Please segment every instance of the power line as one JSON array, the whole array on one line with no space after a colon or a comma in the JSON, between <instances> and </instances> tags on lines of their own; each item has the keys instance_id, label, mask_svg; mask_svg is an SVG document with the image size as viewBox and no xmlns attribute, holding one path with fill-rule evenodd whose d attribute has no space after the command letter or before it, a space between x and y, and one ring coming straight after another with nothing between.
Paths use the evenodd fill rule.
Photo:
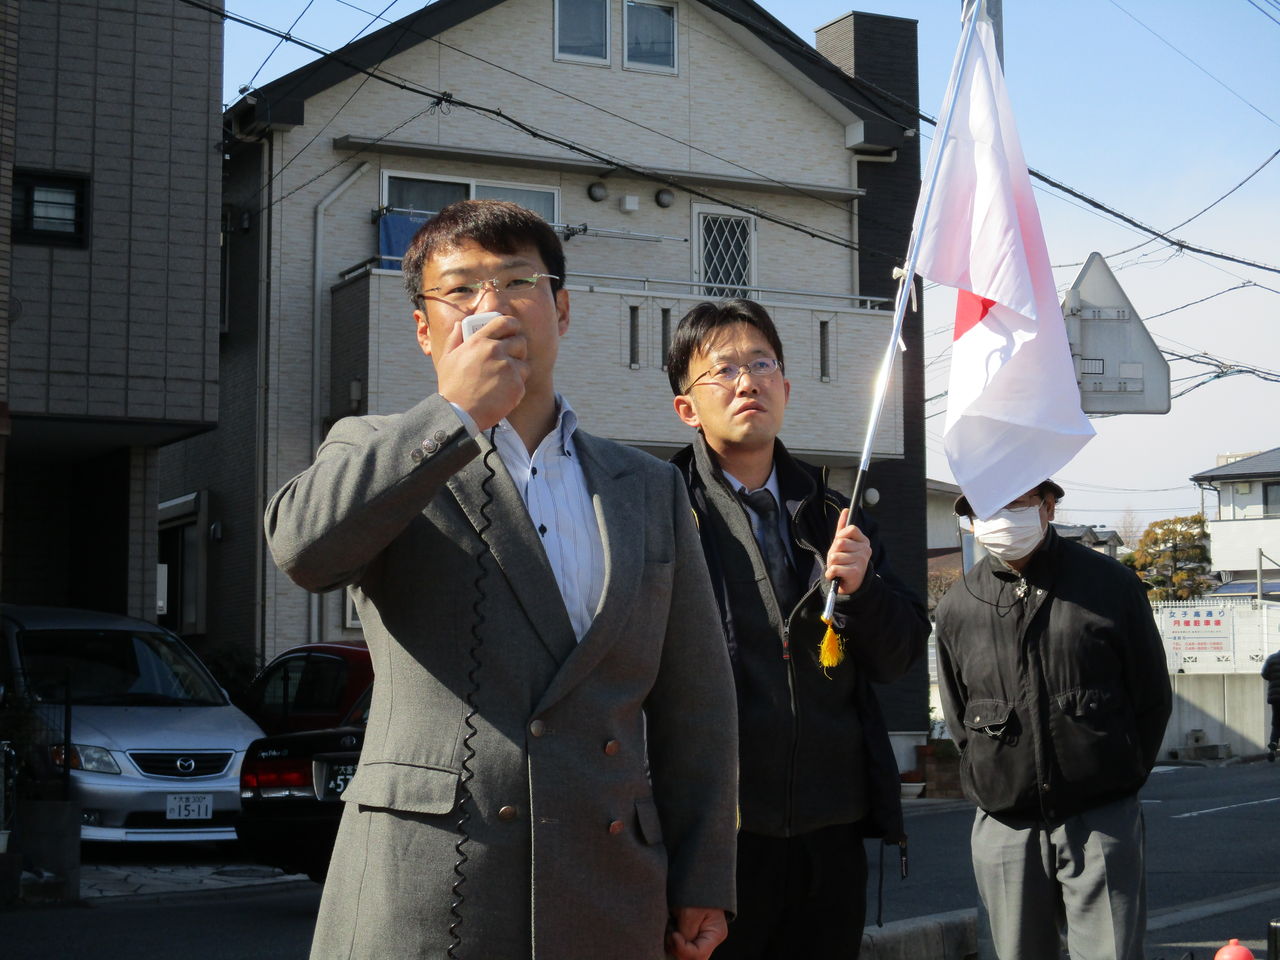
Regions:
<instances>
[{"instance_id":1,"label":"power line","mask_svg":"<svg viewBox=\"0 0 1280 960\"><path fill-rule=\"evenodd\" d=\"M556 87L538 80L442 40L437 36L430 35L411 29L407 23L405 30L414 35L524 81L547 90L597 111L715 160L733 166L761 179L790 190L801 196L830 206L844 213L850 212L848 206L811 193L791 184L755 170L731 158L725 157L627 117ZM366 14L370 12L346 0L335 0L340 4ZM372 15L388 23L392 22L379 15ZM708 34L701 34L711 39L722 42ZM695 30L687 22L686 29Z\"/></svg>"},{"instance_id":2,"label":"power line","mask_svg":"<svg viewBox=\"0 0 1280 960\"><path fill-rule=\"evenodd\" d=\"M1241 181L1209 204L1191 216L1179 223L1169 228L1164 232L1169 233L1184 226L1193 221L1226 199L1246 184L1276 158L1280 153L1280 149L1277 149ZM1152 242L1152 238L1146 240L1141 243L1109 255L1103 258L1108 260L1136 250ZM1053 268L1072 267L1084 265L1082 261L1077 263L1053 265Z\"/></svg>"},{"instance_id":3,"label":"power line","mask_svg":"<svg viewBox=\"0 0 1280 960\"><path fill-rule=\"evenodd\" d=\"M1275 17L1253 0L1246 0L1248 3L1273 22L1280 26L1280 20Z\"/></svg>"},{"instance_id":4,"label":"power line","mask_svg":"<svg viewBox=\"0 0 1280 960\"><path fill-rule=\"evenodd\" d=\"M1267 114L1209 71L1199 63L1118 3L1117 0L1109 0L1113 6L1120 10L1163 43L1221 86L1242 102L1274 125L1280 126L1278 122Z\"/></svg>"},{"instance_id":5,"label":"power line","mask_svg":"<svg viewBox=\"0 0 1280 960\"><path fill-rule=\"evenodd\" d=\"M1144 318L1142 322L1146 323L1150 321L1207 301L1234 291L1255 286L1251 281L1244 281L1239 284L1198 299Z\"/></svg>"},{"instance_id":6,"label":"power line","mask_svg":"<svg viewBox=\"0 0 1280 960\"><path fill-rule=\"evenodd\" d=\"M497 109L462 101L445 92L441 94L367 69L341 55L340 51L330 52L267 26L209 6L197 0L181 0L186 4L220 17L275 35L404 91L430 97L503 120L533 137L644 178L672 186L698 197L745 212L817 239L822 239L847 249L858 250L896 262L902 258L862 246L835 234L709 194L689 186L674 178L643 169L532 127ZM1142 223L1030 167L1032 177L1107 214L1179 249L1279 274L1280 268L1188 244ZM729 19L758 33L763 31L779 42L834 71L839 70L810 48L749 19L721 7L712 0L703 0L707 5ZM917 106L860 78L840 71L841 75L904 107L926 122L936 125L936 120L920 111Z\"/></svg>"},{"instance_id":7,"label":"power line","mask_svg":"<svg viewBox=\"0 0 1280 960\"><path fill-rule=\"evenodd\" d=\"M255 80L261 71L283 44L286 38L282 36L272 48L255 71L245 86L252 89ZM286 36L290 34L314 3L314 0L308 0L303 9L294 20L286 32Z\"/></svg>"},{"instance_id":8,"label":"power line","mask_svg":"<svg viewBox=\"0 0 1280 960\"><path fill-rule=\"evenodd\" d=\"M323 133L362 90L371 77L365 76L349 96L311 138L270 176L259 190L255 198L259 198L282 176L286 169L314 144ZM374 19L357 33L353 39L358 38L381 15L376 15ZM403 32L387 47L387 54L391 51L403 36ZM390 0L382 12L384 13L398 1ZM380 67L385 58L385 54L374 68Z\"/></svg>"},{"instance_id":9,"label":"power line","mask_svg":"<svg viewBox=\"0 0 1280 960\"><path fill-rule=\"evenodd\" d=\"M457 98L447 91L439 92L368 69L341 55L340 51L329 51L255 21L211 7L199 0L180 0L185 4L215 15L288 40L397 89L432 99L434 104L423 113L446 105L469 110L507 124L536 139L581 155L637 177L665 184L714 203L747 213L758 218L832 244L898 262L900 258L859 244L827 231L755 207L744 205L691 186L674 177L645 169L617 158L539 129L508 114L499 108L488 107ZM331 170L353 159L349 157L332 166ZM416 118L420 113L398 125L397 129ZM323 173L307 182L314 182Z\"/></svg>"}]
</instances>

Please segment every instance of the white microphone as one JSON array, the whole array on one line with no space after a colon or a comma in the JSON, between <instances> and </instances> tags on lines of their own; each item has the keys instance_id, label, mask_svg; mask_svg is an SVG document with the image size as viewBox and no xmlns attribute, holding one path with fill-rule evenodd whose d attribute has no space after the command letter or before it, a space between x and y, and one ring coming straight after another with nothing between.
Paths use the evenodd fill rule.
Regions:
<instances>
[{"instance_id":1,"label":"white microphone","mask_svg":"<svg viewBox=\"0 0 1280 960\"><path fill-rule=\"evenodd\" d=\"M491 320L504 315L499 312L495 311L489 311L472 315L462 319L463 341L467 340L478 330Z\"/></svg>"}]
</instances>

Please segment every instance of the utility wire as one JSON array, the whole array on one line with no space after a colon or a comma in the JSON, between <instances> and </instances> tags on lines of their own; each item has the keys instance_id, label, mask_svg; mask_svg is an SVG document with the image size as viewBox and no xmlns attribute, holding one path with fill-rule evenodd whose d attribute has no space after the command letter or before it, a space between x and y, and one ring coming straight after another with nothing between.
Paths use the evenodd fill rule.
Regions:
<instances>
[{"instance_id":1,"label":"utility wire","mask_svg":"<svg viewBox=\"0 0 1280 960\"><path fill-rule=\"evenodd\" d=\"M245 86L252 89L255 80L262 70L283 44L288 36L306 14L313 4L315 0L308 0L303 9L295 19L286 32L286 36L278 39L275 45L268 53Z\"/></svg>"},{"instance_id":2,"label":"utility wire","mask_svg":"<svg viewBox=\"0 0 1280 960\"><path fill-rule=\"evenodd\" d=\"M845 213L849 212L848 206L811 193L801 188L753 169L731 158L725 157L654 128L575 95L449 43L437 37L413 30L406 24L406 31L414 35L524 81L547 90L664 139L720 162L726 163L763 180L788 189L803 197L828 205ZM336 0L340 4L366 14L370 12L346 0ZM392 22L379 15L372 15L388 23Z\"/></svg>"},{"instance_id":3,"label":"utility wire","mask_svg":"<svg viewBox=\"0 0 1280 960\"><path fill-rule=\"evenodd\" d=\"M816 239L823 239L851 250L860 250L898 263L900 257L866 248L830 233L712 195L684 184L673 178L627 164L563 139L538 131L495 108L485 107L457 99L447 92L442 94L371 71L341 55L340 51L331 52L267 26L210 6L197 0L181 0L186 4L214 15L269 33L338 62L398 89L430 97L481 113L499 117L531 136L618 168L639 177L664 183L689 193L795 230ZM1179 249L1279 274L1280 268L1188 244L1138 221L1030 167L1029 174L1049 186ZM704 0L708 6L730 19L756 32L766 31L778 41L833 70L839 70L811 49L720 6L712 0ZM921 119L936 126L936 120L920 111L917 106L864 80L854 77L860 85L909 110Z\"/></svg>"},{"instance_id":4,"label":"utility wire","mask_svg":"<svg viewBox=\"0 0 1280 960\"><path fill-rule=\"evenodd\" d=\"M271 175L259 190L255 198L259 198L284 174L285 170L316 142L316 141L361 91L371 77L365 76L349 96L310 139L275 171ZM353 39L357 38L377 19L381 19L379 14L357 33ZM403 35L403 31L386 49L389 54ZM398 1L390 0L382 12L385 12ZM385 59L385 53L374 69L378 69Z\"/></svg>"},{"instance_id":5,"label":"utility wire","mask_svg":"<svg viewBox=\"0 0 1280 960\"><path fill-rule=\"evenodd\" d=\"M1278 19L1253 0L1246 0L1248 3L1273 22L1280 26L1280 19Z\"/></svg>"},{"instance_id":6,"label":"utility wire","mask_svg":"<svg viewBox=\"0 0 1280 960\"><path fill-rule=\"evenodd\" d=\"M1149 32L1163 43L1221 86L1247 106L1276 126L1280 126L1278 122L1244 97L1160 34L1114 0L1109 0L1109 2L1140 26Z\"/></svg>"},{"instance_id":7,"label":"utility wire","mask_svg":"<svg viewBox=\"0 0 1280 960\"><path fill-rule=\"evenodd\" d=\"M1242 180L1211 203L1183 221L1169 228L1164 232L1169 233L1186 225L1199 217L1226 199L1246 184L1276 158L1280 153L1278 148L1264 161ZM1106 256L1104 259L1108 260L1136 250L1152 242L1153 237L1136 245ZM1052 265L1054 269L1081 266L1084 261L1076 263Z\"/></svg>"},{"instance_id":8,"label":"utility wire","mask_svg":"<svg viewBox=\"0 0 1280 960\"><path fill-rule=\"evenodd\" d=\"M832 244L887 259L894 263L899 262L899 257L866 247L827 231L774 214L757 207L747 206L689 185L673 177L643 168L538 129L497 108L472 103L453 96L449 91L439 92L368 69L341 55L340 51L331 52L265 25L225 11L219 10L197 0L180 0L185 4L222 18L281 37L388 85L409 93L431 98L434 104L425 111L446 106L462 108L499 120L541 141L557 146L640 178L662 183L711 202L750 214L758 218ZM353 158L346 158L328 169L334 169ZM397 129L416 118L420 113L398 125ZM307 182L314 182L323 173ZM389 132L378 139L385 139Z\"/></svg>"},{"instance_id":9,"label":"utility wire","mask_svg":"<svg viewBox=\"0 0 1280 960\"><path fill-rule=\"evenodd\" d=\"M1204 297L1144 318L1142 322L1147 323L1153 320L1204 302L1234 291L1255 286L1251 281L1244 281L1237 285L1224 289Z\"/></svg>"}]
</instances>

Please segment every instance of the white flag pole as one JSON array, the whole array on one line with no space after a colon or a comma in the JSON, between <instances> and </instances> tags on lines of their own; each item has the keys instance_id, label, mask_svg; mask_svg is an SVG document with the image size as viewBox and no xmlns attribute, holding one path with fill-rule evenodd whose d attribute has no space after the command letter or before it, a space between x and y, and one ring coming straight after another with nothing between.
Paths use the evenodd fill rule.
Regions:
<instances>
[{"instance_id":1,"label":"white flag pole","mask_svg":"<svg viewBox=\"0 0 1280 960\"><path fill-rule=\"evenodd\" d=\"M862 446L860 462L855 476L851 497L851 512L857 509L865 474L868 468L875 436L888 391L894 361L899 350L905 350L901 335L909 293L912 287L920 253L919 235L928 219L955 111L958 82L967 61L978 18L983 10L984 0L974 0L964 24L962 40L951 73L944 108L942 125L938 128L935 151L930 158L929 180L925 187L918 219L910 239L907 266L899 272L899 284L895 301L895 313L891 335L873 389L873 404ZM832 624L838 584L831 582L821 619L828 625Z\"/></svg>"}]
</instances>

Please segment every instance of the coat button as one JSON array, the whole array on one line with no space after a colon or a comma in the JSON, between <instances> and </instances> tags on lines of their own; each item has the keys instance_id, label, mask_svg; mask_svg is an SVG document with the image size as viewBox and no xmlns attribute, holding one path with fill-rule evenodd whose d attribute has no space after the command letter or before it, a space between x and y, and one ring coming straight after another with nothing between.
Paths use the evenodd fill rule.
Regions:
<instances>
[{"instance_id":1,"label":"coat button","mask_svg":"<svg viewBox=\"0 0 1280 960\"><path fill-rule=\"evenodd\" d=\"M517 810L515 806L509 805L503 805L498 812L498 819L505 821L511 821L516 819L517 815Z\"/></svg>"},{"instance_id":2,"label":"coat button","mask_svg":"<svg viewBox=\"0 0 1280 960\"><path fill-rule=\"evenodd\" d=\"M546 731L546 726L544 721L540 720L533 720L529 726L529 730L532 736L537 737L543 736Z\"/></svg>"},{"instance_id":3,"label":"coat button","mask_svg":"<svg viewBox=\"0 0 1280 960\"><path fill-rule=\"evenodd\" d=\"M412 450L410 454L411 459L415 462L419 462L424 458L425 454L424 450L420 447Z\"/></svg>"},{"instance_id":4,"label":"coat button","mask_svg":"<svg viewBox=\"0 0 1280 960\"><path fill-rule=\"evenodd\" d=\"M607 756L614 756L619 753L621 746L618 740L612 739L605 743L603 750Z\"/></svg>"},{"instance_id":5,"label":"coat button","mask_svg":"<svg viewBox=\"0 0 1280 960\"><path fill-rule=\"evenodd\" d=\"M617 835L622 833L625 827L621 820L613 820L608 826L608 833L612 835Z\"/></svg>"}]
</instances>

